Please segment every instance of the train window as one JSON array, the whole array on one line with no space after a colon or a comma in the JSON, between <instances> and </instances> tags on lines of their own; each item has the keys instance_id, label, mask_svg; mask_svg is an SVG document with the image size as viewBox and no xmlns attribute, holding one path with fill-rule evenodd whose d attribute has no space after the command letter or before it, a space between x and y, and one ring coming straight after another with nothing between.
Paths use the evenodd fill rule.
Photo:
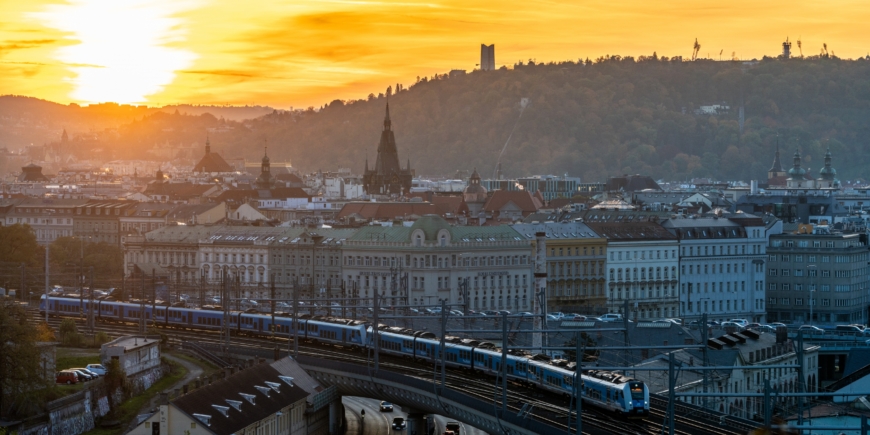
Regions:
<instances>
[{"instance_id":1,"label":"train window","mask_svg":"<svg viewBox=\"0 0 870 435\"><path fill-rule=\"evenodd\" d=\"M642 383L638 382L630 383L630 390L631 396L633 400L644 400L644 387Z\"/></svg>"}]
</instances>

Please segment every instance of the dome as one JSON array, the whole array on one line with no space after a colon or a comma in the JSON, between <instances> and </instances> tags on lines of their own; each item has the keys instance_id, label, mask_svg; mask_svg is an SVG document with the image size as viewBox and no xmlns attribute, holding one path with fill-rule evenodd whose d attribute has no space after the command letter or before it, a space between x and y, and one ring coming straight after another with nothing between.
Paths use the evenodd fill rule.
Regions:
<instances>
[{"instance_id":1,"label":"dome","mask_svg":"<svg viewBox=\"0 0 870 435\"><path fill-rule=\"evenodd\" d=\"M820 178L824 180L835 180L836 175L836 171L831 165L831 154L829 149L828 149L825 156L825 165L820 171Z\"/></svg>"},{"instance_id":2,"label":"dome","mask_svg":"<svg viewBox=\"0 0 870 435\"><path fill-rule=\"evenodd\" d=\"M412 234L415 230L419 229L423 231L426 240L436 240L440 230L447 230L449 233L451 228L448 222L440 216L432 214L428 214L418 219L410 228Z\"/></svg>"},{"instance_id":3,"label":"dome","mask_svg":"<svg viewBox=\"0 0 870 435\"><path fill-rule=\"evenodd\" d=\"M801 167L801 156L800 152L796 150L794 157L794 166L788 172L789 178L794 180L799 179L805 179L806 170Z\"/></svg>"},{"instance_id":4,"label":"dome","mask_svg":"<svg viewBox=\"0 0 870 435\"><path fill-rule=\"evenodd\" d=\"M806 170L802 168L798 167L794 168L791 168L788 172L789 176L793 178L797 178L805 176L806 172Z\"/></svg>"}]
</instances>

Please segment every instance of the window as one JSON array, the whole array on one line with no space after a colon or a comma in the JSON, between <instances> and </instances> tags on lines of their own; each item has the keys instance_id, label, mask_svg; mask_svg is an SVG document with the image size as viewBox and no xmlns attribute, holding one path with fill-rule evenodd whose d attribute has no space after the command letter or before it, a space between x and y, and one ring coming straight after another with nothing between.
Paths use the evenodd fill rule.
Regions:
<instances>
[{"instance_id":1,"label":"window","mask_svg":"<svg viewBox=\"0 0 870 435\"><path fill-rule=\"evenodd\" d=\"M777 269L769 269L769 276L775 277L776 275L777 277Z\"/></svg>"},{"instance_id":2,"label":"window","mask_svg":"<svg viewBox=\"0 0 870 435\"><path fill-rule=\"evenodd\" d=\"M788 277L790 273L790 269L782 269L782 276L784 277Z\"/></svg>"},{"instance_id":3,"label":"window","mask_svg":"<svg viewBox=\"0 0 870 435\"><path fill-rule=\"evenodd\" d=\"M790 305L790 298L781 298L780 300L780 304L783 305Z\"/></svg>"}]
</instances>

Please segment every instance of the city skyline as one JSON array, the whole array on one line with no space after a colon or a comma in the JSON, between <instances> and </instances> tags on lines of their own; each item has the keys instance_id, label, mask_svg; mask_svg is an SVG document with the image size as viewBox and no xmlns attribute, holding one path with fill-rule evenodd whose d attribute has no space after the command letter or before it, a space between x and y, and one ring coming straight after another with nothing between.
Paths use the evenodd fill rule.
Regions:
<instances>
[{"instance_id":1,"label":"city skyline","mask_svg":"<svg viewBox=\"0 0 870 435\"><path fill-rule=\"evenodd\" d=\"M469 4L450 1L416 2L313 1L278 4L263 2L254 6L225 1L170 2L162 0L136 0L121 5L103 0L73 0L63 3L48 1L0 4L0 15L7 17L0 29L0 91L66 103L115 102L154 105L182 103L203 104L263 104L280 108L318 106L335 99L357 99L396 83L411 85L417 78L456 69L472 70L479 61L479 44L497 45L496 68L521 61L556 62L612 55L632 56L651 55L691 58L694 38L702 45L697 56L717 60L758 58L778 55L786 38L793 42L792 55L817 56L824 45L838 57L853 58L868 54L860 42L864 23L870 15L870 5L854 1L839 2L836 8L809 2L733 2L726 6L681 2L647 4L642 2L563 4L556 2L477 2Z\"/></svg>"}]
</instances>

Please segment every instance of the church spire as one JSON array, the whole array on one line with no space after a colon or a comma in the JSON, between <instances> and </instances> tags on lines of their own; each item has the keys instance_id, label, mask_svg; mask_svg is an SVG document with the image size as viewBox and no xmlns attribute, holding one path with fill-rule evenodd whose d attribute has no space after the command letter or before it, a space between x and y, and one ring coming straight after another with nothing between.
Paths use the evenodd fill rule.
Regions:
<instances>
[{"instance_id":1,"label":"church spire","mask_svg":"<svg viewBox=\"0 0 870 435\"><path fill-rule=\"evenodd\" d=\"M205 153L206 155L210 154L211 150L210 143L210 139L207 133L207 137L205 149Z\"/></svg>"},{"instance_id":2,"label":"church spire","mask_svg":"<svg viewBox=\"0 0 870 435\"><path fill-rule=\"evenodd\" d=\"M773 162L772 166L769 172L784 172L784 170L781 163L780 156L779 144L778 135L777 136L776 143L776 147L775 158Z\"/></svg>"},{"instance_id":3,"label":"church spire","mask_svg":"<svg viewBox=\"0 0 870 435\"><path fill-rule=\"evenodd\" d=\"M386 107L386 113L384 121L384 130L388 132L391 128L391 123L389 109L389 103L387 100Z\"/></svg>"}]
</instances>

